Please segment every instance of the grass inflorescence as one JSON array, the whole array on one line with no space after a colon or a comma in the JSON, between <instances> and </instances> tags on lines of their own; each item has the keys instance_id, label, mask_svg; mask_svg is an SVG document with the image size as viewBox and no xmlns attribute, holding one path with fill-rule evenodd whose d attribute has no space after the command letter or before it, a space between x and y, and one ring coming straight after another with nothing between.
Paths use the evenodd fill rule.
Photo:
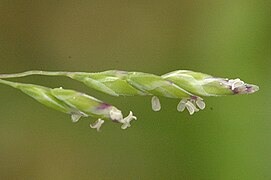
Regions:
<instances>
[{"instance_id":1,"label":"grass inflorescence","mask_svg":"<svg viewBox=\"0 0 271 180\"><path fill-rule=\"evenodd\" d=\"M46 106L65 113L70 114L73 122L77 122L82 117L86 117L91 116L99 119L89 126L98 130L107 119L122 124L121 128L125 129L131 126L130 121L136 119L131 110L127 117L123 117L122 112L114 106L104 102L86 94L73 90L69 90L61 88L50 88L42 86L8 81L3 79L22 77L32 75L59 76L64 76L82 82L87 86L103 93L114 96L152 96L151 101L153 111L158 111L162 108L158 97L163 97L181 99L176 109L183 112L186 108L191 115L206 107L202 97L211 96L221 96L243 94L250 94L259 90L258 86L246 83L238 79L217 78L210 75L192 71L184 70L174 71L161 76L148 73L136 72L131 72L115 70L111 70L97 73L77 72L68 72L30 71L14 74L0 74L0 83L5 84L20 90Z\"/></svg>"}]
</instances>

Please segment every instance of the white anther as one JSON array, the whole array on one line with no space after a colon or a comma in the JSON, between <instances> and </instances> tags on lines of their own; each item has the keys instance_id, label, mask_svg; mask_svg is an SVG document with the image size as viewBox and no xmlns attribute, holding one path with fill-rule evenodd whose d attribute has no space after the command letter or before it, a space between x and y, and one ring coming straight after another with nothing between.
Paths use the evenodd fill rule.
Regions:
<instances>
[{"instance_id":1,"label":"white anther","mask_svg":"<svg viewBox=\"0 0 271 180\"><path fill-rule=\"evenodd\" d=\"M202 111L205 107L205 104L203 100L199 99L196 100L196 104Z\"/></svg>"},{"instance_id":2,"label":"white anther","mask_svg":"<svg viewBox=\"0 0 271 180\"><path fill-rule=\"evenodd\" d=\"M95 123L91 124L90 125L91 128L96 129L98 130L96 131L100 131L100 129L102 125L104 122L104 120L100 119L98 119Z\"/></svg>"},{"instance_id":3,"label":"white anther","mask_svg":"<svg viewBox=\"0 0 271 180\"><path fill-rule=\"evenodd\" d=\"M189 101L185 104L185 105L191 116L195 111L195 109L193 104Z\"/></svg>"},{"instance_id":4,"label":"white anther","mask_svg":"<svg viewBox=\"0 0 271 180\"><path fill-rule=\"evenodd\" d=\"M200 109L204 109L205 108L205 104L202 99L197 99L196 101L193 99L185 99L185 98L181 100L177 106L177 110L181 112L185 110L185 108L189 111L190 115L194 114L194 112L198 112L200 110L195 106L197 105Z\"/></svg>"},{"instance_id":5,"label":"white anther","mask_svg":"<svg viewBox=\"0 0 271 180\"><path fill-rule=\"evenodd\" d=\"M161 109L161 105L158 97L154 96L153 96L151 100L152 108L154 111L159 111Z\"/></svg>"},{"instance_id":6,"label":"white anther","mask_svg":"<svg viewBox=\"0 0 271 180\"><path fill-rule=\"evenodd\" d=\"M184 110L186 106L185 105L187 101L186 99L182 99L178 104L177 106L177 110L180 112L184 111Z\"/></svg>"}]
</instances>

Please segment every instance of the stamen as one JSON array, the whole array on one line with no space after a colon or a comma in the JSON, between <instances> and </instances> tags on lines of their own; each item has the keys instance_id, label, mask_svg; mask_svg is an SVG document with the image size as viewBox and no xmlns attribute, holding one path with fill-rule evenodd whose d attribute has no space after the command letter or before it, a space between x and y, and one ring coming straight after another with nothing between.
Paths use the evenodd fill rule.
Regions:
<instances>
[{"instance_id":1,"label":"stamen","mask_svg":"<svg viewBox=\"0 0 271 180\"><path fill-rule=\"evenodd\" d=\"M129 115L123 119L119 121L119 122L124 124L120 127L123 129L125 129L131 126L130 122L134 119L135 120L137 120L137 118L135 115L134 117L132 111L130 111Z\"/></svg>"},{"instance_id":2,"label":"stamen","mask_svg":"<svg viewBox=\"0 0 271 180\"><path fill-rule=\"evenodd\" d=\"M96 129L97 129L98 133L99 132L101 127L104 122L104 120L100 119L98 119L95 123L91 124L90 125L91 128Z\"/></svg>"},{"instance_id":3,"label":"stamen","mask_svg":"<svg viewBox=\"0 0 271 180\"><path fill-rule=\"evenodd\" d=\"M196 104L202 111L204 109L206 105L205 104L203 100L202 99L198 99L196 100Z\"/></svg>"},{"instance_id":4,"label":"stamen","mask_svg":"<svg viewBox=\"0 0 271 180\"><path fill-rule=\"evenodd\" d=\"M195 111L195 110L193 106L194 106L189 100L185 105L191 116Z\"/></svg>"},{"instance_id":5,"label":"stamen","mask_svg":"<svg viewBox=\"0 0 271 180\"><path fill-rule=\"evenodd\" d=\"M153 96L151 100L152 108L154 111L159 111L161 109L161 105L158 97L154 96Z\"/></svg>"},{"instance_id":6,"label":"stamen","mask_svg":"<svg viewBox=\"0 0 271 180\"><path fill-rule=\"evenodd\" d=\"M185 98L181 100L177 106L177 110L181 112L185 110L185 108L189 111L190 115L194 114L194 112L198 112L200 110L195 106L197 105L200 109L204 109L205 108L205 104L201 98L200 97L196 97L196 99L192 98L194 99L187 99Z\"/></svg>"},{"instance_id":7,"label":"stamen","mask_svg":"<svg viewBox=\"0 0 271 180\"><path fill-rule=\"evenodd\" d=\"M194 109L194 112L192 114L190 113L192 115L194 112L198 112L200 110L195 106L194 102L195 103L195 101L193 101L193 103L191 101L188 101L186 104L189 104L189 106L191 106ZM190 111L189 112L190 112Z\"/></svg>"},{"instance_id":8,"label":"stamen","mask_svg":"<svg viewBox=\"0 0 271 180\"><path fill-rule=\"evenodd\" d=\"M186 99L182 99L178 104L177 106L177 110L180 112L184 111L184 110L186 106L185 105L187 101Z\"/></svg>"}]
</instances>

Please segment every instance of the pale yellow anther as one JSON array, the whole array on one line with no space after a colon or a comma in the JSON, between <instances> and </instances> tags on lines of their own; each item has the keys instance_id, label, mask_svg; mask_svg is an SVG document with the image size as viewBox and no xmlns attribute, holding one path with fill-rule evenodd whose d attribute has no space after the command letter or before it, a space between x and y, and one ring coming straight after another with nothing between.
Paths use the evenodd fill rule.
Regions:
<instances>
[{"instance_id":1,"label":"pale yellow anther","mask_svg":"<svg viewBox=\"0 0 271 180\"><path fill-rule=\"evenodd\" d=\"M152 108L154 111L159 111L161 108L161 106L159 98L155 96L153 96L151 100Z\"/></svg>"}]
</instances>

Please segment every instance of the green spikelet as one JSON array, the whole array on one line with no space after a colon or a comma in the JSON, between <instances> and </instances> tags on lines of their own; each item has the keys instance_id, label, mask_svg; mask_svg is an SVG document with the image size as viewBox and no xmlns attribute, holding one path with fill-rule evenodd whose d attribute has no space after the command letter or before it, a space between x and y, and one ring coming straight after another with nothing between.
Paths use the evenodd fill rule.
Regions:
<instances>
[{"instance_id":1,"label":"green spikelet","mask_svg":"<svg viewBox=\"0 0 271 180\"><path fill-rule=\"evenodd\" d=\"M107 94L114 96L130 96L143 95L147 95L147 93L141 91L133 87L127 82L128 72L123 71L111 70L112 71L107 71L99 73L74 73L68 76L74 79L82 82L89 87Z\"/></svg>"},{"instance_id":2,"label":"green spikelet","mask_svg":"<svg viewBox=\"0 0 271 180\"><path fill-rule=\"evenodd\" d=\"M70 114L75 113L73 109L71 109L68 105L61 101L51 94L50 88L48 88L41 86L30 84L18 83L2 80L0 78L0 83L5 84L20 90L26 94L33 98L42 104L48 107L56 110L59 111Z\"/></svg>"},{"instance_id":3,"label":"green spikelet","mask_svg":"<svg viewBox=\"0 0 271 180\"><path fill-rule=\"evenodd\" d=\"M101 126L104 122L104 120L110 120L114 122L120 123L122 124L121 128L125 129L131 126L130 122L136 118L131 111L128 116L124 118L121 111L115 107L109 104L103 102L97 99L86 94L82 93L72 90L66 90L62 88L57 88L53 89L45 87L32 84L17 83L4 80L0 79L0 83L8 85L12 87L20 90L26 94L33 98L42 104L55 110L70 114L73 122L77 122L82 116L85 117L91 116L92 117L99 118L95 123L90 125L91 128L95 128L99 131Z\"/></svg>"},{"instance_id":4,"label":"green spikelet","mask_svg":"<svg viewBox=\"0 0 271 180\"><path fill-rule=\"evenodd\" d=\"M230 80L226 78L219 78L209 75L197 72L190 71L186 70L179 70L177 71L171 72L164 75L161 77L163 78L171 81L180 87L196 95L201 96L221 96L225 95L244 94L250 94L255 92L259 90L259 87L255 85L245 83L239 79L234 79Z\"/></svg>"},{"instance_id":5,"label":"green spikelet","mask_svg":"<svg viewBox=\"0 0 271 180\"><path fill-rule=\"evenodd\" d=\"M159 76L151 74L138 72L130 72L127 80L132 86L142 91L148 92L149 94L157 96L172 98L181 98L190 97L191 94L188 92L175 85L175 84L171 82L166 80Z\"/></svg>"}]
</instances>

